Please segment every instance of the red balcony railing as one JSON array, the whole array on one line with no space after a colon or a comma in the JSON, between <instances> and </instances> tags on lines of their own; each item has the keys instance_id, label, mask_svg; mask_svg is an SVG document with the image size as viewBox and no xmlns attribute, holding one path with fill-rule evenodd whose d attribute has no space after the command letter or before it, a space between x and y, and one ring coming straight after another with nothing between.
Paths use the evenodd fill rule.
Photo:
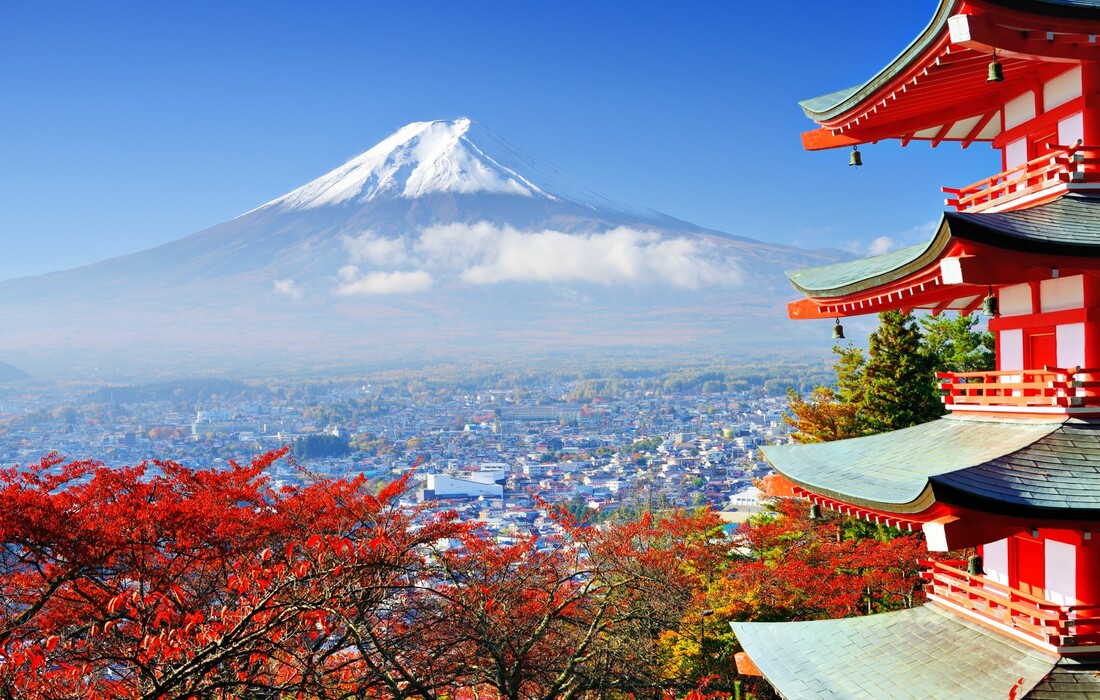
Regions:
<instances>
[{"instance_id":1,"label":"red balcony railing","mask_svg":"<svg viewBox=\"0 0 1100 700\"><path fill-rule=\"evenodd\" d=\"M1100 146L1086 146L1079 143L1069 146L1048 145L1049 152L1030 161L960 189L942 187L943 191L952 196L945 200L946 205L960 211L974 212L992 208L1009 208L1014 204L1024 204L1026 200L1043 198L1081 185L1100 183Z\"/></svg>"},{"instance_id":2,"label":"red balcony railing","mask_svg":"<svg viewBox=\"0 0 1100 700\"><path fill-rule=\"evenodd\" d=\"M943 400L949 410L968 409L983 409L996 410L1007 407L1017 410L1040 407L1045 412L1085 412L1100 406L1100 368L1085 368L1077 367L1066 369L1046 366L1042 369L1008 370L958 373L954 372L939 372L935 375L940 381L939 388L944 392Z\"/></svg>"},{"instance_id":3,"label":"red balcony railing","mask_svg":"<svg viewBox=\"0 0 1100 700\"><path fill-rule=\"evenodd\" d=\"M946 601L997 627L1020 634L1053 647L1082 647L1100 644L1100 605L1064 605L1022 592L982 576L969 575L962 567L966 562L939 562L923 561L922 566L930 567L920 574L925 581L925 592L934 600Z\"/></svg>"}]
</instances>

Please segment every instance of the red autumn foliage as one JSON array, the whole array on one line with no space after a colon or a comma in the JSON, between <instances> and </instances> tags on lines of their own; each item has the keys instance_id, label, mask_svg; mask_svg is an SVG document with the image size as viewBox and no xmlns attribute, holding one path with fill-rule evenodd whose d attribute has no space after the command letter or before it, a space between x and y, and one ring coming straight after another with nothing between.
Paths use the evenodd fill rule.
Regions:
<instances>
[{"instance_id":1,"label":"red autumn foliage","mask_svg":"<svg viewBox=\"0 0 1100 700\"><path fill-rule=\"evenodd\" d=\"M524 697L569 699L597 690L661 688L655 643L660 630L680 619L699 587L698 572L723 557L712 516L702 512L593 528L563 517L562 535L543 542L532 535L502 544L451 516L398 507L408 476L373 496L360 479L319 481L312 486L273 491L263 472L283 451L223 470L191 470L169 461L111 470L91 461L65 464L51 457L32 467L0 470L0 697L21 699L362 698Z\"/></svg>"},{"instance_id":2,"label":"red autumn foliage","mask_svg":"<svg viewBox=\"0 0 1100 700\"><path fill-rule=\"evenodd\" d=\"M876 532L873 526L831 515L815 520L808 517L808 504L802 500L780 499L775 502L776 512L739 528L737 538L743 560L726 571L719 582L723 611L727 619L777 621L835 618L906 608L922 601L918 560L930 558L922 538L916 534Z\"/></svg>"}]
</instances>

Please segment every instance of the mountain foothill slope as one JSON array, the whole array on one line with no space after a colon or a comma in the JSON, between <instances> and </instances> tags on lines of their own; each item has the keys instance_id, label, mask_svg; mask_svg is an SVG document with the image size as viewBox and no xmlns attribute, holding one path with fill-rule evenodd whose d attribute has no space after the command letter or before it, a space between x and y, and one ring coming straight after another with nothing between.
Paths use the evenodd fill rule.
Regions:
<instances>
[{"instance_id":1,"label":"mountain foothill slope","mask_svg":"<svg viewBox=\"0 0 1100 700\"><path fill-rule=\"evenodd\" d=\"M238 366L279 368L480 354L701 345L714 348L765 339L777 343L796 336L781 307L792 294L782 270L836 261L837 251L807 251L711 231L653 211L614 202L517 149L474 122L462 120L411 123L359 157L296 190L229 221L165 245L67 271L0 282L0 356L30 370L50 373L92 367L187 371Z\"/></svg>"}]
</instances>

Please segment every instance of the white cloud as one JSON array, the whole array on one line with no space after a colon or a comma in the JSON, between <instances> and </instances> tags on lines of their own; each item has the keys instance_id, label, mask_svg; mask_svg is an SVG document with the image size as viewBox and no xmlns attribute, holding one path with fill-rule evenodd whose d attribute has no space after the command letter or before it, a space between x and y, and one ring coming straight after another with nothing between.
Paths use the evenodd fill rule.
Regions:
<instances>
[{"instance_id":1,"label":"white cloud","mask_svg":"<svg viewBox=\"0 0 1100 700\"><path fill-rule=\"evenodd\" d=\"M304 291L293 279L288 278L274 281L274 289L276 293L285 295L295 299L302 299Z\"/></svg>"},{"instance_id":2,"label":"white cloud","mask_svg":"<svg viewBox=\"0 0 1100 700\"><path fill-rule=\"evenodd\" d=\"M342 283L335 289L338 296L368 296L398 294L409 294L425 291L433 285L434 281L429 273L421 270L384 272L378 271L361 274L355 266L345 266L339 273Z\"/></svg>"},{"instance_id":3,"label":"white cloud","mask_svg":"<svg viewBox=\"0 0 1100 700\"><path fill-rule=\"evenodd\" d=\"M868 242L853 240L846 241L839 246L844 250L860 256L872 256L879 255L908 246L928 241L935 233L939 224L939 221L930 221L894 235L882 235Z\"/></svg>"},{"instance_id":4,"label":"white cloud","mask_svg":"<svg viewBox=\"0 0 1100 700\"><path fill-rule=\"evenodd\" d=\"M872 256L884 254L900 247L898 241L888 236L881 236L874 239L869 245L867 249L867 253Z\"/></svg>"},{"instance_id":5,"label":"white cloud","mask_svg":"<svg viewBox=\"0 0 1100 700\"><path fill-rule=\"evenodd\" d=\"M424 291L443 279L458 279L470 284L485 285L507 282L581 282L605 285L662 285L685 289L697 289L704 286L741 284L744 275L735 260L710 241L683 237L669 238L656 232L620 227L604 233L575 234L552 230L522 231L481 221L474 224L450 224L425 228L416 239L385 239L368 232L344 240L351 263L338 270L338 296L414 293Z\"/></svg>"},{"instance_id":6,"label":"white cloud","mask_svg":"<svg viewBox=\"0 0 1100 700\"><path fill-rule=\"evenodd\" d=\"M405 239L401 237L391 239L378 236L370 232L363 232L356 237L344 237L344 244L350 255L352 262L365 262L381 266L403 264L408 258L408 252Z\"/></svg>"},{"instance_id":7,"label":"white cloud","mask_svg":"<svg viewBox=\"0 0 1100 700\"><path fill-rule=\"evenodd\" d=\"M510 281L566 282L579 281L609 285L625 283L635 285L658 283L691 289L718 284L739 284L742 274L733 260L723 256L710 244L686 238L666 238L655 232L620 227L605 233L573 234L550 230L527 232L482 222L472 225L451 224L425 229L414 247L425 263L448 267L465 281L475 284L489 284Z\"/></svg>"}]
</instances>

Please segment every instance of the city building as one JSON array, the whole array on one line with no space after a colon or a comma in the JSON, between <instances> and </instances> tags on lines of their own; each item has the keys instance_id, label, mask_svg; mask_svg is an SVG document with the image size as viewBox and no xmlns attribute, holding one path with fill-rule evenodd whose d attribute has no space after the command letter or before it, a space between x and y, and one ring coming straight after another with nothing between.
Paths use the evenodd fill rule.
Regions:
<instances>
[{"instance_id":1,"label":"city building","mask_svg":"<svg viewBox=\"0 0 1100 700\"><path fill-rule=\"evenodd\" d=\"M986 311L996 338L996 371L941 376L948 416L905 430L828 443L767 447L764 454L793 492L821 507L925 534L930 551L976 551L968 561L930 564L924 575L929 602L918 608L860 618L788 623L734 623L742 647L741 672L762 674L784 698L1100 698L1100 541L1100 389L1100 145L1100 22L1100 0L942 0L930 24L893 62L862 85L801 103L818 128L802 135L806 149L852 148L851 165L862 164L858 146L876 141L990 143L1002 153L1003 171L965 188L945 188L948 208L930 242L871 258L795 272L789 278L805 297L788 305L794 319L838 319L889 310Z\"/></svg>"}]
</instances>

